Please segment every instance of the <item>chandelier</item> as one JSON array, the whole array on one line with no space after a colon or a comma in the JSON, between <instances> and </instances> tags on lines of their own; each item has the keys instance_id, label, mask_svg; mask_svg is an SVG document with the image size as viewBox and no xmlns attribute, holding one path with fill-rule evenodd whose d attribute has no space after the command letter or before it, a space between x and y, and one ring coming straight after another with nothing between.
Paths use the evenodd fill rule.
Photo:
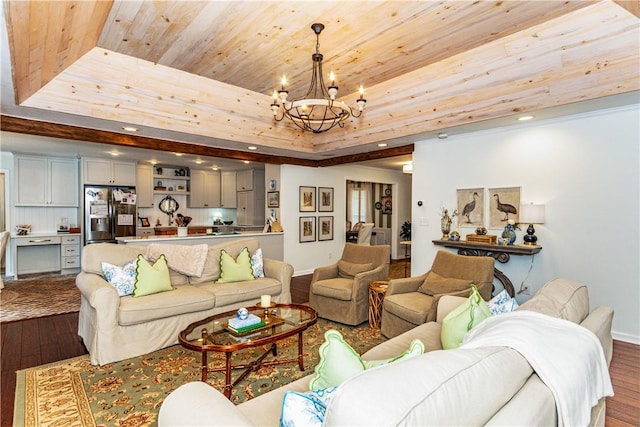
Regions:
<instances>
[{"instance_id":1,"label":"chandelier","mask_svg":"<svg viewBox=\"0 0 640 427\"><path fill-rule=\"evenodd\" d=\"M312 56L313 63L311 83L307 92L303 97L287 102L288 92L285 87L286 83L286 76L281 79L281 89L273 94L274 100L271 106L275 121L281 121L286 117L302 130L317 133L325 132L336 126L344 127L344 122L349 116L360 117L367 101L363 97L364 91L360 85L360 97L356 101L358 108L357 114L344 102L335 100L339 88L335 83L335 75L331 71L330 76L331 85L326 89L323 78L322 69L323 56L319 51L319 36L325 26L320 23L315 23L310 27L316 35L316 51Z\"/></svg>"}]
</instances>

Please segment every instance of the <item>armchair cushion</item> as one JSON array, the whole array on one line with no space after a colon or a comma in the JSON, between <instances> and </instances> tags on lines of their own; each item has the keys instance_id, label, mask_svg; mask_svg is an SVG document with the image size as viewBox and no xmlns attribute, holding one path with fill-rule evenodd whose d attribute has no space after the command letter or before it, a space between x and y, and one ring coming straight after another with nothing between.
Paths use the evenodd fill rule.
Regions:
<instances>
[{"instance_id":1,"label":"armchair cushion","mask_svg":"<svg viewBox=\"0 0 640 427\"><path fill-rule=\"evenodd\" d=\"M327 279L318 281L312 284L312 292L316 295L322 296L344 301L350 301L352 298L353 279L343 278L335 278L331 279Z\"/></svg>"},{"instance_id":2,"label":"armchair cushion","mask_svg":"<svg viewBox=\"0 0 640 427\"><path fill-rule=\"evenodd\" d=\"M431 296L439 294L443 294L457 292L469 289L470 285L473 281L468 279L464 279L449 277L444 277L433 271L429 271L423 283L418 290L418 291Z\"/></svg>"},{"instance_id":3,"label":"armchair cushion","mask_svg":"<svg viewBox=\"0 0 640 427\"><path fill-rule=\"evenodd\" d=\"M435 301L435 297L419 292L410 292L408 293L397 294L385 297L384 304L386 311L408 321L414 325L418 325L426 322L429 313Z\"/></svg>"},{"instance_id":4,"label":"armchair cushion","mask_svg":"<svg viewBox=\"0 0 640 427\"><path fill-rule=\"evenodd\" d=\"M363 264L354 263L342 260L338 260L338 275L342 278L353 279L356 274L371 270L373 267L372 263L361 263Z\"/></svg>"}]
</instances>

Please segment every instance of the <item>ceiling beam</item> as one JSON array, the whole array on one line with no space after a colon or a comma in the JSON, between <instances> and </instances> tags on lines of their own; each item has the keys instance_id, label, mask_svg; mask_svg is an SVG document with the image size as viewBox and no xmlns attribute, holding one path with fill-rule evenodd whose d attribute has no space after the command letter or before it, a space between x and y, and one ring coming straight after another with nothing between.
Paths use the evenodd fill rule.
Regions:
<instances>
[{"instance_id":1,"label":"ceiling beam","mask_svg":"<svg viewBox=\"0 0 640 427\"><path fill-rule=\"evenodd\" d=\"M165 140L140 136L120 134L115 132L92 129L75 126L38 121L4 115L0 115L0 130L10 132L43 136L95 143L106 144L127 147L190 154L239 160L245 160L271 164L289 164L302 166L317 167L317 161L284 156L268 155L264 154L212 147L183 142Z\"/></svg>"},{"instance_id":2,"label":"ceiling beam","mask_svg":"<svg viewBox=\"0 0 640 427\"><path fill-rule=\"evenodd\" d=\"M413 144L359 154L340 156L329 159L317 160L302 159L293 157L271 155L227 149L218 148L183 142L166 140L79 127L75 126L39 121L4 115L0 115L0 130L10 132L42 136L126 147L197 155L272 164L285 164L310 167L323 167L412 154L414 150Z\"/></svg>"}]
</instances>

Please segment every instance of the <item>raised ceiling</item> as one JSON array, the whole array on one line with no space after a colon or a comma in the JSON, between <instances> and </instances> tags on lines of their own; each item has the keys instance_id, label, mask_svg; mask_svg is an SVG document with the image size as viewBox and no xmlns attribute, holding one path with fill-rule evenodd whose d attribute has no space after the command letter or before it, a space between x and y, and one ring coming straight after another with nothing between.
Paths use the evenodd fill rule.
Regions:
<instances>
[{"instance_id":1,"label":"raised ceiling","mask_svg":"<svg viewBox=\"0 0 640 427\"><path fill-rule=\"evenodd\" d=\"M220 156L226 150L247 151L247 145L256 145L260 154L317 161L379 150L377 143L384 142L399 148L427 135L528 112L540 111L640 90L639 2L602 0L596 1L318 1L20 1L3 3L10 57L3 60L2 129L60 136L57 132L78 133L87 141L105 142L105 135L93 130L122 133L122 125L136 125L142 138L115 138L113 142L151 148L154 138L172 142L155 148L179 151L179 141ZM358 86L364 85L368 102L362 118L348 120L344 128L318 135L302 133L286 121L274 123L269 106L281 75L287 75L290 97L306 93L316 39L309 25L321 21L326 27L320 38L320 50L325 56L325 72L335 71L341 99L353 106ZM71 128L41 126L37 123L9 120L8 116L75 126ZM10 66L11 82L7 80L6 66Z\"/></svg>"}]
</instances>

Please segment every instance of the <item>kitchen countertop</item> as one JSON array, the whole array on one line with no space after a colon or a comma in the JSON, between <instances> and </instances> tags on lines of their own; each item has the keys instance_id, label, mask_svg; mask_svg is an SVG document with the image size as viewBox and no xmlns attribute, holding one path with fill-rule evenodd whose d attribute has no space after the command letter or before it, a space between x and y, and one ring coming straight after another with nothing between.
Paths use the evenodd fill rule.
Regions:
<instances>
[{"instance_id":1,"label":"kitchen countertop","mask_svg":"<svg viewBox=\"0 0 640 427\"><path fill-rule=\"evenodd\" d=\"M202 234L191 234L186 236L170 235L135 236L116 237L116 240L120 243L133 243L137 241L149 241L151 240L159 242L165 241L171 241L173 242L181 240L197 240L240 237L283 235L283 232L274 232L268 233L245 231L236 231L232 232L221 232Z\"/></svg>"}]
</instances>

